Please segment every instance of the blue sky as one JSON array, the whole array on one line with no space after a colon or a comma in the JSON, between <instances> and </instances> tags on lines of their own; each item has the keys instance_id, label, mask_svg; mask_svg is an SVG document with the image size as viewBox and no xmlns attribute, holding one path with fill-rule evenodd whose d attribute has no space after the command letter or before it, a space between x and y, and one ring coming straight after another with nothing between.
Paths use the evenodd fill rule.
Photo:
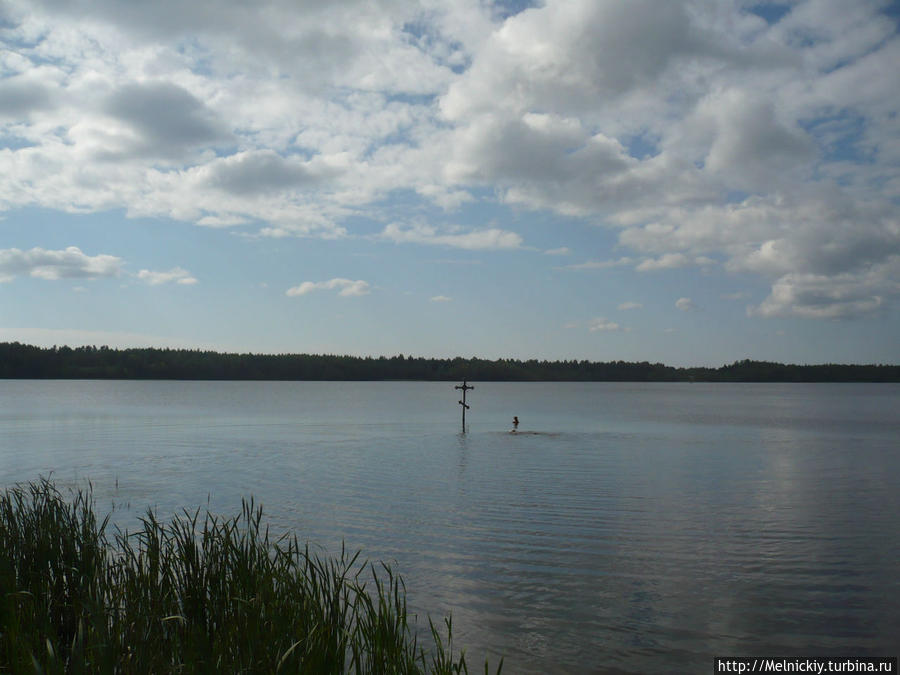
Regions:
<instances>
[{"instance_id":1,"label":"blue sky","mask_svg":"<svg viewBox=\"0 0 900 675\"><path fill-rule=\"evenodd\" d=\"M0 8L0 339L40 344L195 347L234 351L661 361L675 365L717 365L745 358L798 362L900 362L900 44L897 2L831 0L762 3L740 0L572 0L545 3L417 0L327 3L207 1L147 3L12 1Z\"/></svg>"}]
</instances>

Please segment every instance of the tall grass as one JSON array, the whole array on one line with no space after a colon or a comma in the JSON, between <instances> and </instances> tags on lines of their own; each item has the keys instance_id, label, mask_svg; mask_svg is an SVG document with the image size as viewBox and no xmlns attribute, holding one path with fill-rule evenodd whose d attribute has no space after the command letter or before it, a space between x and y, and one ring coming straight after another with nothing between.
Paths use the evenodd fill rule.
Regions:
<instances>
[{"instance_id":1,"label":"tall grass","mask_svg":"<svg viewBox=\"0 0 900 675\"><path fill-rule=\"evenodd\" d=\"M98 523L90 489L77 491L65 499L50 481L43 480L8 489L0 497L0 672L81 673L468 673L464 653L454 654L450 619L440 628L430 621L423 645L407 611L405 583L386 564L371 565L342 549L340 556L328 558L313 553L294 536L272 539L254 500L244 500L240 515L230 518L188 511L164 524L150 510L135 533L106 534L109 517Z\"/></svg>"}]
</instances>

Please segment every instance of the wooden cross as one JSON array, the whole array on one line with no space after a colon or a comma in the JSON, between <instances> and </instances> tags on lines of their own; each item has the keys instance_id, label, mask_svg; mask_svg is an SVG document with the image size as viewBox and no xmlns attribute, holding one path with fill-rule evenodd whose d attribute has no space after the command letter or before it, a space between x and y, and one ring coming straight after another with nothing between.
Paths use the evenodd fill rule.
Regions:
<instances>
[{"instance_id":1,"label":"wooden cross","mask_svg":"<svg viewBox=\"0 0 900 675\"><path fill-rule=\"evenodd\" d=\"M465 420L465 416L466 410L470 408L470 406L466 404L466 391L471 390L475 387L467 385L466 381L464 380L463 384L455 386L455 389L462 390L462 400L459 401L459 403L462 407L462 433L466 432Z\"/></svg>"}]
</instances>

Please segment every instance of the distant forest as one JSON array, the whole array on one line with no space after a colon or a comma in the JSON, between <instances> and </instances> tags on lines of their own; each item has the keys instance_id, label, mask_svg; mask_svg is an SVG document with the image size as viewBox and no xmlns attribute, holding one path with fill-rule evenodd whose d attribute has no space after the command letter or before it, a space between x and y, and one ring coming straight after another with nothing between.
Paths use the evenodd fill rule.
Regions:
<instances>
[{"instance_id":1,"label":"distant forest","mask_svg":"<svg viewBox=\"0 0 900 675\"><path fill-rule=\"evenodd\" d=\"M842 364L796 365L744 360L717 368L699 367L681 368L646 362L597 362L573 360L559 361L463 358L441 359L407 357L403 355L388 357L365 357L300 354L235 354L196 350L147 348L127 349L88 346L75 348L63 347L42 348L13 342L0 344L0 378L55 379L161 379L184 380L360 380L507 381L618 381L653 382L678 381L735 382L900 382L900 365L850 365Z\"/></svg>"}]
</instances>

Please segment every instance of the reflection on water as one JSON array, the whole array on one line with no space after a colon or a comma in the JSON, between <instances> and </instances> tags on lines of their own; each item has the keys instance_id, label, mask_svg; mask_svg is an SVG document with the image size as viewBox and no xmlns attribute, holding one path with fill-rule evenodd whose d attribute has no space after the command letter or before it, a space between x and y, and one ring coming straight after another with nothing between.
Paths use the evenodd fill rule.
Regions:
<instances>
[{"instance_id":1,"label":"reflection on water","mask_svg":"<svg viewBox=\"0 0 900 675\"><path fill-rule=\"evenodd\" d=\"M80 485L91 479L100 510L116 505L115 522L126 527L150 505L164 514L200 506L234 514L244 494L262 501L274 528L294 531L325 549L360 548L369 558L395 561L407 582L410 604L421 616L451 614L458 643L467 645L471 663L506 656L505 672L708 672L714 654L896 655L900 623L898 456L900 386L886 385L482 384L471 394L468 434L461 434L452 383L0 382L0 484L29 480L51 472L59 485ZM519 432L508 433L513 414L522 420Z\"/></svg>"}]
</instances>

